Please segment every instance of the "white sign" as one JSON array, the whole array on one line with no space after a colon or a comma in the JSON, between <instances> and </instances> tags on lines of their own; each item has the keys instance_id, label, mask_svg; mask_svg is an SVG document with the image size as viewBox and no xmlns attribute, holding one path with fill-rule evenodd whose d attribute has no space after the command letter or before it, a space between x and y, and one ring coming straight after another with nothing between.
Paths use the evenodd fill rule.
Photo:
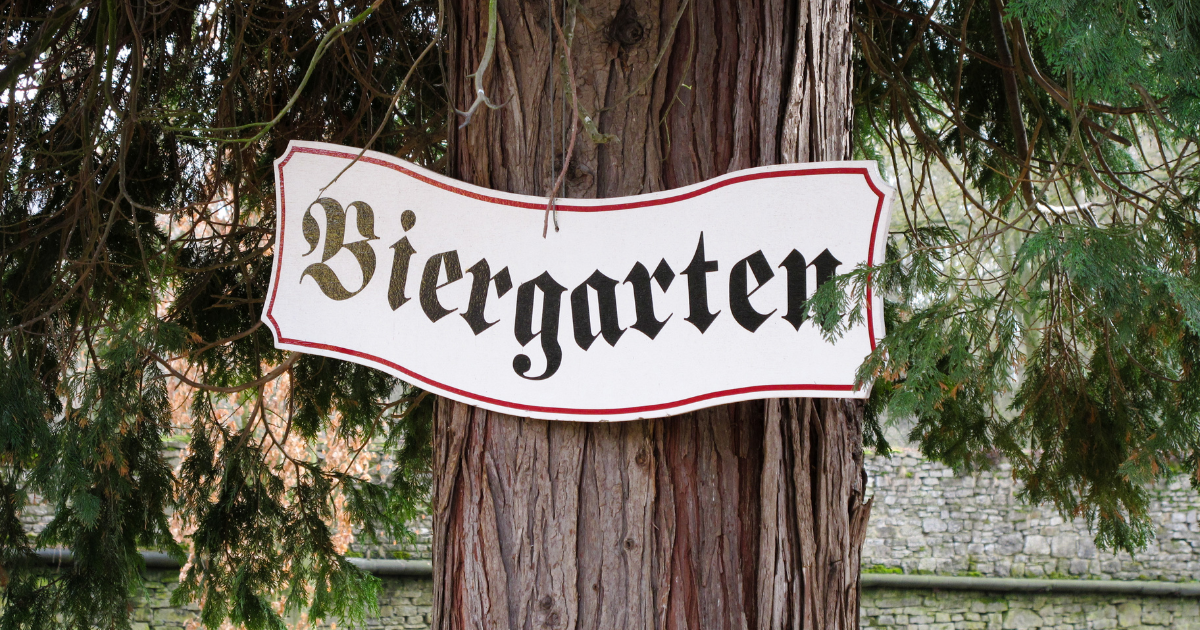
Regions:
<instances>
[{"instance_id":1,"label":"white sign","mask_svg":"<svg viewBox=\"0 0 1200 630\"><path fill-rule=\"evenodd\" d=\"M459 182L390 156L369 152L329 185L360 153L354 148L295 141L276 163L278 220L274 270L263 316L280 348L335 357L378 368L442 396L506 413L537 418L599 421L659 417L733 401L780 396L865 397L868 391L854 388L854 372L884 333L881 298L867 294L866 321L834 343L826 342L812 322L801 319L801 309L817 286L839 273L883 260L892 193L871 162L796 164L748 169L671 191L614 199L561 199L557 206L560 230L542 238L546 199L498 192Z\"/></svg>"}]
</instances>

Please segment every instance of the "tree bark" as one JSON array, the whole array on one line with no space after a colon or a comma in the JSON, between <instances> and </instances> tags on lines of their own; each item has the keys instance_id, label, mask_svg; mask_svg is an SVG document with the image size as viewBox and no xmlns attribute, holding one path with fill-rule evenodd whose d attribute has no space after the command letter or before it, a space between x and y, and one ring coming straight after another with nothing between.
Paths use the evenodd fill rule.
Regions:
<instances>
[{"instance_id":1,"label":"tree bark","mask_svg":"<svg viewBox=\"0 0 1200 630\"><path fill-rule=\"evenodd\" d=\"M434 628L840 629L858 627L859 560L871 503L865 503L861 440L862 403L850 400L776 399L719 406L670 418L616 423L550 422L513 417L442 399L436 410L434 448ZM470 183L518 193L546 195L561 164L570 124L570 102L563 102L566 74L548 10L553 3L569 35L581 109L609 141L581 129L563 197L611 197L675 188L741 168L783 162L849 158L851 122L849 0L601 0L562 8L562 0L500 0L495 56L483 83L497 110L482 110L449 137L451 173ZM446 60L452 103L464 110L476 97L471 75L484 54L488 3L459 1L448 6Z\"/></svg>"}]
</instances>

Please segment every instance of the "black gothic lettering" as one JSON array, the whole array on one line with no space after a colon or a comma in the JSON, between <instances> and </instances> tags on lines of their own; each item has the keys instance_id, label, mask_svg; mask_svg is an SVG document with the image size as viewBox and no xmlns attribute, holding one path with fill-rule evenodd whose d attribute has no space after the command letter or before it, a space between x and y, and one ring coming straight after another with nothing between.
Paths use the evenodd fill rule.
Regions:
<instances>
[{"instance_id":1,"label":"black gothic lettering","mask_svg":"<svg viewBox=\"0 0 1200 630\"><path fill-rule=\"evenodd\" d=\"M456 250L446 252L436 254L427 261L423 272L419 297L422 308L431 322L435 322L458 309L447 309L442 306L437 298L436 290L460 280L463 276ZM444 264L447 282L437 285L440 270Z\"/></svg>"},{"instance_id":2,"label":"black gothic lettering","mask_svg":"<svg viewBox=\"0 0 1200 630\"><path fill-rule=\"evenodd\" d=\"M615 289L618 282L597 271L571 292L571 302L574 336L577 343L584 351L588 350L597 337L601 334L610 346L614 346L625 330L619 327ZM599 335L592 333L588 287L596 290L600 323L600 331Z\"/></svg>"},{"instance_id":3,"label":"black gothic lettering","mask_svg":"<svg viewBox=\"0 0 1200 630\"><path fill-rule=\"evenodd\" d=\"M805 319L804 312L807 296L806 290L807 270L807 264L803 255L793 249L778 267L786 269L787 299L787 312L782 318L794 326L797 331Z\"/></svg>"},{"instance_id":4,"label":"black gothic lettering","mask_svg":"<svg viewBox=\"0 0 1200 630\"><path fill-rule=\"evenodd\" d=\"M357 201L344 208L332 198L320 198L307 208L302 219L302 235L310 247L303 256L312 255L323 242L321 261L305 267L300 282L311 275L327 298L344 301L363 291L373 277L377 260L370 241L375 240L373 211L367 203ZM527 354L516 354L512 368L523 378L540 381L551 377L561 367L562 351L558 336L564 288L546 272L518 287L515 334L522 348L539 335L547 366L540 376L527 376L533 363ZM613 347L626 331L619 324L616 286L620 283L596 270L570 293L574 341L586 352L600 336ZM749 299L776 275L761 249L733 264L729 278L729 306L733 319L752 334L777 311L758 312ZM833 280L842 263L826 248L810 263L794 248L778 266L786 271L787 309L782 318L798 330L805 321L808 267L815 267L816 289ZM660 320L656 316L651 278L665 294L677 274L663 258L652 273L640 262L635 263L623 283L632 285L636 320L630 327L654 340L673 315ZM497 300L512 290L513 283L507 266L493 276L487 259L481 259L466 271L473 276L467 309L460 314L477 336L499 322L485 318L490 287L494 286ZM424 313L433 323L460 309L443 307L436 291L464 278L456 249L431 256L424 265L418 297ZM693 257L680 274L687 276L689 313L685 319L704 334L721 312L709 310L707 274L719 271L719 262L706 259L704 235L701 231ZM388 295L389 306L395 311L409 301L406 290L411 261L416 252L406 235L389 247L394 251ZM345 249L355 257L362 274L362 286L351 293L327 263ZM355 211L356 227L363 240L345 243L347 212ZM540 330L533 332L534 289L542 290L543 301ZM414 227L417 215L411 210L404 210L399 221L406 233ZM599 316L598 331L593 331L590 290L595 292ZM324 211L325 235L311 209L318 204ZM755 287L749 287L749 274L754 276ZM438 284L444 268L446 281Z\"/></svg>"},{"instance_id":5,"label":"black gothic lettering","mask_svg":"<svg viewBox=\"0 0 1200 630\"><path fill-rule=\"evenodd\" d=\"M411 246L408 237L404 237L390 247L395 250L388 293L388 300L393 312L409 300L405 292L410 260L417 251Z\"/></svg>"},{"instance_id":6,"label":"black gothic lettering","mask_svg":"<svg viewBox=\"0 0 1200 630\"><path fill-rule=\"evenodd\" d=\"M837 267L842 263L832 255L827 248L815 258L812 264L816 269L816 289L820 289L821 286L835 277Z\"/></svg>"},{"instance_id":7,"label":"black gothic lettering","mask_svg":"<svg viewBox=\"0 0 1200 630\"><path fill-rule=\"evenodd\" d=\"M630 327L641 332L653 340L657 335L672 315L661 321L657 320L654 310L653 297L650 282L651 276L657 282L663 292L667 290L676 275L664 259L660 262L652 276L648 272L645 266L640 262L636 263L624 281L633 285L636 322Z\"/></svg>"},{"instance_id":8,"label":"black gothic lettering","mask_svg":"<svg viewBox=\"0 0 1200 630\"><path fill-rule=\"evenodd\" d=\"M718 261L705 261L704 244L704 236L701 232L698 245L693 258L689 264L681 273L688 276L689 302L689 316L684 320L693 324L701 333L705 332L720 312L713 313L708 310L706 273L718 271Z\"/></svg>"},{"instance_id":9,"label":"black gothic lettering","mask_svg":"<svg viewBox=\"0 0 1200 630\"><path fill-rule=\"evenodd\" d=\"M735 263L730 274L729 285L729 296L731 313L737 323L750 332L755 332L775 311L765 314L758 313L750 303L749 297L755 293L775 275L761 250ZM753 274L757 285L753 290L747 291L747 266Z\"/></svg>"},{"instance_id":10,"label":"black gothic lettering","mask_svg":"<svg viewBox=\"0 0 1200 630\"><path fill-rule=\"evenodd\" d=\"M467 312L460 315L467 321L475 335L478 335L499 321L487 322L485 318L485 310L488 293L489 284L495 284L497 298L502 297L513 287L508 267L504 267L494 277L490 273L490 267L486 259L482 259L466 271L473 275L472 286Z\"/></svg>"},{"instance_id":11,"label":"black gothic lettering","mask_svg":"<svg viewBox=\"0 0 1200 630\"><path fill-rule=\"evenodd\" d=\"M325 211L327 230L321 262L309 265L302 273L300 281L309 276L313 277L324 294L332 300L345 300L361 292L372 278L376 264L375 253L369 242L378 238L374 233L374 218L372 209L365 202L352 202L348 208L356 211L356 226L363 240L344 244L346 213L338 202L330 198L320 198L313 204L320 204ZM362 285L355 291L351 292L346 289L331 267L325 263L343 249L348 250L355 257L363 277ZM320 228L311 213L311 204L302 219L302 232L310 247L305 256L312 253L320 239Z\"/></svg>"},{"instance_id":12,"label":"black gothic lettering","mask_svg":"<svg viewBox=\"0 0 1200 630\"><path fill-rule=\"evenodd\" d=\"M405 292L411 256L417 252L411 245L407 237L404 237L390 247L395 250L389 287L388 298L390 307L394 311L409 300ZM404 210L401 215L401 226L405 232L411 230L416 220L415 213L411 210Z\"/></svg>"},{"instance_id":13,"label":"black gothic lettering","mask_svg":"<svg viewBox=\"0 0 1200 630\"><path fill-rule=\"evenodd\" d=\"M566 289L555 281L547 272L543 272L540 276L524 283L518 288L515 322L515 337L522 347L528 344L534 337L541 336L541 346L547 362L545 371L542 375L534 377L526 376L532 365L531 359L526 354L519 354L514 357L513 364L514 371L523 378L531 380L543 380L553 375L561 365L562 351L557 339L562 294ZM543 295L541 329L535 333L532 329L534 294L534 288L541 290Z\"/></svg>"}]
</instances>

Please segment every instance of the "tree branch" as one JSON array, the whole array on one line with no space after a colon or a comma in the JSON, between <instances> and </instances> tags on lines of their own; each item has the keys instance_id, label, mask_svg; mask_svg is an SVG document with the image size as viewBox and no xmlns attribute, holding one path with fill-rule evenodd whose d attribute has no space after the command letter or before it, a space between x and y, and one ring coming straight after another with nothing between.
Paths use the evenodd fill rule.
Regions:
<instances>
[{"instance_id":1,"label":"tree branch","mask_svg":"<svg viewBox=\"0 0 1200 630\"><path fill-rule=\"evenodd\" d=\"M173 376L189 386L206 391L220 393L236 393L258 387L277 378L295 363L302 354L297 352L291 352L283 363L264 376L249 383L233 387L222 387L204 384L194 380L175 369L169 362L150 350L145 350L146 354L165 368Z\"/></svg>"},{"instance_id":2,"label":"tree branch","mask_svg":"<svg viewBox=\"0 0 1200 630\"><path fill-rule=\"evenodd\" d=\"M61 32L81 9L86 4L86 0L78 0L73 4L64 4L55 9L45 20L35 36L28 41L24 47L12 55L12 60L9 65L0 70L0 92L8 89L21 73L25 72L44 51L51 46Z\"/></svg>"}]
</instances>

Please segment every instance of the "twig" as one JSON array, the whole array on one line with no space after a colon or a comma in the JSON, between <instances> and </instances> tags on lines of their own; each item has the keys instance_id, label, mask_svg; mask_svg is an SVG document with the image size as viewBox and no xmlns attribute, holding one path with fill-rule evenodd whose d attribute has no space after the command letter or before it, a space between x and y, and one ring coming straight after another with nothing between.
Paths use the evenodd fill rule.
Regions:
<instances>
[{"instance_id":1,"label":"twig","mask_svg":"<svg viewBox=\"0 0 1200 630\"><path fill-rule=\"evenodd\" d=\"M1029 70L1029 74L1040 87L1055 101L1063 108L1074 115L1076 109L1062 88L1051 81L1042 74L1036 64L1031 54L1029 45L1022 26L1019 21L1013 20L1013 31L1014 41L1019 49L1022 60ZM1083 114L1079 119L1084 127L1093 130L1111 140L1127 147L1132 146L1132 142L1116 133L1096 123Z\"/></svg>"},{"instance_id":2,"label":"twig","mask_svg":"<svg viewBox=\"0 0 1200 630\"><path fill-rule=\"evenodd\" d=\"M425 397L429 395L429 391L422 391L408 406L402 414L398 416L393 416L392 420L395 422L400 422L406 419L423 401ZM370 439L364 439L362 446L360 446L346 466L342 476L331 486L331 490L337 488L345 477L350 476L350 472L359 455L369 443ZM403 402L404 397L394 402L385 405L384 410L385 411Z\"/></svg>"},{"instance_id":3,"label":"twig","mask_svg":"<svg viewBox=\"0 0 1200 630\"><path fill-rule=\"evenodd\" d=\"M490 65L494 54L498 21L497 10L497 0L489 0L488 15L488 32L483 56L476 70L473 75L476 97L467 111L454 110L465 118L459 126L460 129L466 126L470 123L475 112L481 104L485 105L490 109L497 109L503 106L494 104L487 96L483 84L483 77Z\"/></svg>"},{"instance_id":4,"label":"twig","mask_svg":"<svg viewBox=\"0 0 1200 630\"><path fill-rule=\"evenodd\" d=\"M285 361L270 372L262 377L244 385L232 387L222 387L204 384L194 380L177 370L166 360L151 351L146 350L147 355L168 370L173 376L189 386L206 391L221 393L236 393L258 387L276 378L293 365L299 358L301 354L297 352L291 352Z\"/></svg>"},{"instance_id":5,"label":"twig","mask_svg":"<svg viewBox=\"0 0 1200 630\"><path fill-rule=\"evenodd\" d=\"M241 339L253 333L264 324L260 319L248 329L231 336L215 341L195 350L168 359L168 361L173 361L199 355L215 347Z\"/></svg>"},{"instance_id":6,"label":"twig","mask_svg":"<svg viewBox=\"0 0 1200 630\"><path fill-rule=\"evenodd\" d=\"M80 10L87 4L86 0L78 0L72 4L63 4L54 9L44 21L38 31L26 42L25 46L9 55L10 63L0 70L0 91L6 90L17 81L21 74L30 68L46 49L58 41L58 37Z\"/></svg>"},{"instance_id":7,"label":"twig","mask_svg":"<svg viewBox=\"0 0 1200 630\"><path fill-rule=\"evenodd\" d=\"M346 30L362 22L382 4L383 0L375 0L366 10L349 20L335 25L319 42L307 69L300 83L287 102L274 118L267 122L253 123L233 127L219 128L209 128L201 130L209 133L216 132L233 132L258 127L262 127L255 135L247 139L229 139L186 136L191 139L208 140L220 142L234 142L248 144L255 143L274 127L293 107L313 73L318 63L330 45L337 41Z\"/></svg>"},{"instance_id":8,"label":"twig","mask_svg":"<svg viewBox=\"0 0 1200 630\"><path fill-rule=\"evenodd\" d=\"M574 76L569 43L566 38L557 15L554 11L550 11L552 21L563 47L566 67L571 90L571 94L574 114L572 118L571 135L567 150L564 154L562 168L550 192L544 220L543 233L543 238L547 238L550 217L553 212L555 231L559 231L555 206L555 199L568 171L578 134L579 111L578 95Z\"/></svg>"},{"instance_id":9,"label":"twig","mask_svg":"<svg viewBox=\"0 0 1200 630\"><path fill-rule=\"evenodd\" d=\"M351 162L345 167L327 184L317 193L317 197L321 196L326 190L339 180L342 175L361 159L381 134L387 122L388 117L396 106L411 77L426 55L434 48L441 37L444 13L444 0L439 0L439 14L435 35L430 42L415 60L393 96L381 122L371 137Z\"/></svg>"}]
</instances>

